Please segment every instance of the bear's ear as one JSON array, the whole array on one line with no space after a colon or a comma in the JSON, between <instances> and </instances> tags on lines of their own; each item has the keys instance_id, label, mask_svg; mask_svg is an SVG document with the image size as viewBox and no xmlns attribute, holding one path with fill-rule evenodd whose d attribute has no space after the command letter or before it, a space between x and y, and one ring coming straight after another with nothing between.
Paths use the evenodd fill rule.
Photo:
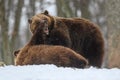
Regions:
<instances>
[{"instance_id":1,"label":"bear's ear","mask_svg":"<svg viewBox=\"0 0 120 80\"><path fill-rule=\"evenodd\" d=\"M16 55L21 51L19 50L15 51L14 52L14 56L18 56Z\"/></svg>"},{"instance_id":2,"label":"bear's ear","mask_svg":"<svg viewBox=\"0 0 120 80\"><path fill-rule=\"evenodd\" d=\"M48 15L49 13L46 9L44 12L45 15Z\"/></svg>"},{"instance_id":3,"label":"bear's ear","mask_svg":"<svg viewBox=\"0 0 120 80\"><path fill-rule=\"evenodd\" d=\"M32 23L32 19L28 19L28 22L29 24Z\"/></svg>"}]
</instances>

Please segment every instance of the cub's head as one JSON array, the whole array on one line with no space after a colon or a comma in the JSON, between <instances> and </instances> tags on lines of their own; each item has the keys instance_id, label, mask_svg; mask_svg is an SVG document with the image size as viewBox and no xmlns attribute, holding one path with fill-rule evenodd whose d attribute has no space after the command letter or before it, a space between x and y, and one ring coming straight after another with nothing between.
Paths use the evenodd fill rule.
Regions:
<instances>
[{"instance_id":1,"label":"cub's head","mask_svg":"<svg viewBox=\"0 0 120 80\"><path fill-rule=\"evenodd\" d=\"M46 10L42 13L38 14L34 16L30 19L28 19L28 21L30 25L30 29L33 34L37 28L38 27L40 27L43 32L47 35L49 35L49 32L51 27L49 26L51 26L53 22L52 21L52 17L50 16L48 11Z\"/></svg>"}]
</instances>

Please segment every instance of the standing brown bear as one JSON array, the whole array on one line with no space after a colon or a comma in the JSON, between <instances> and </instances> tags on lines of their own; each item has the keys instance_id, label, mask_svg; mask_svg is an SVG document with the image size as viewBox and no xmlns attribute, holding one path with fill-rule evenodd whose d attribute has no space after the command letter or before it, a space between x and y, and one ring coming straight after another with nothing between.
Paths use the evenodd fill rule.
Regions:
<instances>
[{"instance_id":1,"label":"standing brown bear","mask_svg":"<svg viewBox=\"0 0 120 80\"><path fill-rule=\"evenodd\" d=\"M97 25L85 19L81 18L69 18L55 17L50 15L48 11L45 11L45 12L38 14L34 16L30 19L29 18L30 28L31 32L34 33L34 32L38 26L42 25L41 22L43 22L43 21L47 23L45 26L46 26L46 30L45 31L47 35L47 37L44 44L55 45L60 45L68 47L74 50L79 53L83 53L81 55L88 59L89 60L89 64L93 66L100 67L101 67L103 59L104 53L104 42L103 37L100 30Z\"/></svg>"},{"instance_id":2,"label":"standing brown bear","mask_svg":"<svg viewBox=\"0 0 120 80\"><path fill-rule=\"evenodd\" d=\"M30 41L26 46L19 50L14 52L15 58L15 65L26 65L41 64L55 64L56 66L71 67L82 68L86 67L86 66L88 63L86 59L74 51L69 48L61 46L55 46L47 45L43 45L39 43L45 40L44 39L46 38L46 28L47 30L46 26L45 28L46 22L42 21L44 22L41 22L42 25L36 28L35 32L34 32L32 37ZM42 43L44 44L44 42Z\"/></svg>"}]
</instances>

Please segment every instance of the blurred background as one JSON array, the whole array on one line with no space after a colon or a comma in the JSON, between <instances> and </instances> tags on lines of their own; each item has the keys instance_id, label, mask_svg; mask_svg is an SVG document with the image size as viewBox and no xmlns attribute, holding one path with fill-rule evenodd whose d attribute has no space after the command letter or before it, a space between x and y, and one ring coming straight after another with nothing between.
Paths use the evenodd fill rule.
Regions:
<instances>
[{"instance_id":1,"label":"blurred background","mask_svg":"<svg viewBox=\"0 0 120 80\"><path fill-rule=\"evenodd\" d=\"M120 42L119 44L120 38L120 0L0 0L0 62L4 62L5 64L9 65L13 64L14 59L13 52L18 49L24 46L29 40L31 36L31 31L30 33L28 22L27 23L28 18L30 18L35 14L43 12L44 10L48 10L50 14L54 16L66 17L82 17L90 20L98 25L99 25L100 28L103 34L105 42L105 55L103 65L103 67L109 68L118 67L120 68Z\"/></svg>"}]
</instances>

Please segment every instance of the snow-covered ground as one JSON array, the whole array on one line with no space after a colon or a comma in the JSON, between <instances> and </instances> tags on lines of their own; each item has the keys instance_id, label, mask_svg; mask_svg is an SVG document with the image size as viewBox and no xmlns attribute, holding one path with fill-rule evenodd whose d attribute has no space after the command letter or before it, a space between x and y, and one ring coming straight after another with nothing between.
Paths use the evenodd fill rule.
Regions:
<instances>
[{"instance_id":1,"label":"snow-covered ground","mask_svg":"<svg viewBox=\"0 0 120 80\"><path fill-rule=\"evenodd\" d=\"M106 68L101 69L97 69L93 67L91 67L87 69L79 69L67 68L59 67L59 68L53 65L34 65L30 66L10 66L0 67L0 80L120 80L120 69L115 68L111 69L104 69Z\"/></svg>"}]
</instances>

